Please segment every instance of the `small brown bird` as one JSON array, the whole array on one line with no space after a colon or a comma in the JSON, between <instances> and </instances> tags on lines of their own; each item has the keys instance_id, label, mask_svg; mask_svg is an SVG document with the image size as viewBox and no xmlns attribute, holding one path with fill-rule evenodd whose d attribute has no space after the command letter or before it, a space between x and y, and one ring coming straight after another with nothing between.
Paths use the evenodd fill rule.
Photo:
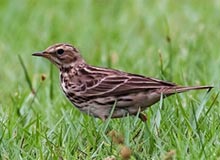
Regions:
<instances>
[{"instance_id":1,"label":"small brown bird","mask_svg":"<svg viewBox=\"0 0 220 160\"><path fill-rule=\"evenodd\" d=\"M119 118L128 115L134 115L138 114L142 121L146 121L146 117L142 112L148 107L159 101L161 96L167 97L174 94L192 90L203 89L207 89L209 90L213 88L212 86L201 86L189 87L181 86L168 82L140 75L133 74L107 68L95 67L87 64L81 56L79 51L74 46L67 44L62 43L51 46L42 52L34 53L33 56L39 56L47 58L59 68L60 72L60 80L62 89L67 97L79 110L91 115L105 120L109 117L113 107L114 109L110 118Z\"/></svg>"}]
</instances>

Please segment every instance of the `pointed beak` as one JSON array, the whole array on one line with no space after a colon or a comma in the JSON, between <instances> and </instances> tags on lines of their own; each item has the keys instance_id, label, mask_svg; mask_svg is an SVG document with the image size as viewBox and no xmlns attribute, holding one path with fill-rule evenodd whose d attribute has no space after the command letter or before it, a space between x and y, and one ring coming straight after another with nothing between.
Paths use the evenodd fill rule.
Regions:
<instances>
[{"instance_id":1,"label":"pointed beak","mask_svg":"<svg viewBox=\"0 0 220 160\"><path fill-rule=\"evenodd\" d=\"M48 56L47 52L35 52L37 53L33 53L32 56L37 56L44 57L48 57Z\"/></svg>"}]
</instances>

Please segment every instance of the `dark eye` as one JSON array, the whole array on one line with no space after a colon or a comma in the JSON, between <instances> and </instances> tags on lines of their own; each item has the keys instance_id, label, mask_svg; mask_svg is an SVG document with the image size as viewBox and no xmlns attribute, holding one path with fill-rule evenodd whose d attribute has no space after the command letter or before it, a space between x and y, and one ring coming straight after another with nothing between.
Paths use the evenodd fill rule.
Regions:
<instances>
[{"instance_id":1,"label":"dark eye","mask_svg":"<svg viewBox=\"0 0 220 160\"><path fill-rule=\"evenodd\" d=\"M57 54L61 55L62 53L63 55L64 51L63 49L58 49L57 52Z\"/></svg>"}]
</instances>

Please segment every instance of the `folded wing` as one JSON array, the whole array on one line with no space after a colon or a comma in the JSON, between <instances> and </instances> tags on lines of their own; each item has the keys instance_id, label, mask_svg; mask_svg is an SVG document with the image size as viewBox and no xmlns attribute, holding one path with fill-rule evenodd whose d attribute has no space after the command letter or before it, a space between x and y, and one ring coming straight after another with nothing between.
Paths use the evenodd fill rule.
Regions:
<instances>
[{"instance_id":1,"label":"folded wing","mask_svg":"<svg viewBox=\"0 0 220 160\"><path fill-rule=\"evenodd\" d=\"M87 96L118 96L133 93L141 92L145 92L157 89L168 88L176 86L176 84L171 83L151 78L141 76L132 74L121 75L117 75L113 74L115 75L109 75L104 77L94 85L89 87L87 87L85 91Z\"/></svg>"}]
</instances>

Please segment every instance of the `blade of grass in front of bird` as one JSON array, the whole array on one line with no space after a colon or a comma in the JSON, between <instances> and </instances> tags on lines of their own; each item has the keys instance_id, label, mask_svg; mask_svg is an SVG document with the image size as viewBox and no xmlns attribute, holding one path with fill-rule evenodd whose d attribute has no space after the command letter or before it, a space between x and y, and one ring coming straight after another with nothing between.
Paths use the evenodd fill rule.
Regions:
<instances>
[{"instance_id":1,"label":"blade of grass in front of bird","mask_svg":"<svg viewBox=\"0 0 220 160\"><path fill-rule=\"evenodd\" d=\"M105 122L105 124L102 131L104 132L102 133L105 133L107 128L109 124L114 111L116 106L117 101L114 102L116 103L114 103L111 111L110 114Z\"/></svg>"},{"instance_id":2,"label":"blade of grass in front of bird","mask_svg":"<svg viewBox=\"0 0 220 160\"><path fill-rule=\"evenodd\" d=\"M159 103L159 107L156 114L155 119L155 128L154 132L157 133L158 128L160 127L161 117L161 113L160 112L162 108L163 104L163 93L161 93L160 102Z\"/></svg>"}]
</instances>

